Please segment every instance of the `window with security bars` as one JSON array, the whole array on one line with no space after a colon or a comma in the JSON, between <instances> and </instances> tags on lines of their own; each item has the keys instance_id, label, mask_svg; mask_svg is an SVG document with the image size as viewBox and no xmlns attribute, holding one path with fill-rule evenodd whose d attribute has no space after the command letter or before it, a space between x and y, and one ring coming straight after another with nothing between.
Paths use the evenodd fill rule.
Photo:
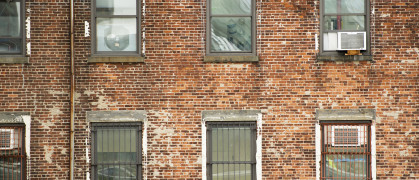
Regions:
<instances>
[{"instance_id":1,"label":"window with security bars","mask_svg":"<svg viewBox=\"0 0 419 180\"><path fill-rule=\"evenodd\" d=\"M98 180L118 179L131 180L141 180L141 158L141 136L141 123L93 123L92 126L92 163L93 179Z\"/></svg>"},{"instance_id":2,"label":"window with security bars","mask_svg":"<svg viewBox=\"0 0 419 180\"><path fill-rule=\"evenodd\" d=\"M207 122L207 176L209 180L225 179L229 179L252 180L256 179L256 122Z\"/></svg>"},{"instance_id":3,"label":"window with security bars","mask_svg":"<svg viewBox=\"0 0 419 180\"><path fill-rule=\"evenodd\" d=\"M26 156L24 144L24 126L11 126L0 126L0 180L21 180L26 179L25 172L26 174L25 168Z\"/></svg>"},{"instance_id":4,"label":"window with security bars","mask_svg":"<svg viewBox=\"0 0 419 180\"><path fill-rule=\"evenodd\" d=\"M337 179L341 180L348 179L365 180L372 179L371 172L371 133L371 126L370 122L366 122L362 123L358 122L338 123L331 123L327 122L325 123L321 123L322 139L321 179Z\"/></svg>"}]
</instances>

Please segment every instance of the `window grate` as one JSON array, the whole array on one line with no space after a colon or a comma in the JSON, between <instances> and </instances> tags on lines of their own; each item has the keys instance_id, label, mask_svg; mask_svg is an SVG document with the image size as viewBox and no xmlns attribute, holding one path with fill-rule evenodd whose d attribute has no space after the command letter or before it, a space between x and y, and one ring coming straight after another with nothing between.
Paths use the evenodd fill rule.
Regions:
<instances>
[{"instance_id":1,"label":"window grate","mask_svg":"<svg viewBox=\"0 0 419 180\"><path fill-rule=\"evenodd\" d=\"M92 123L93 148L92 163L93 179L128 179L136 180L141 179L141 127L141 123Z\"/></svg>"},{"instance_id":2,"label":"window grate","mask_svg":"<svg viewBox=\"0 0 419 180\"><path fill-rule=\"evenodd\" d=\"M207 148L208 158L207 164L208 174L208 179L244 179L250 180L255 179L256 157L255 159L256 149L256 124L253 122L208 122Z\"/></svg>"},{"instance_id":3,"label":"window grate","mask_svg":"<svg viewBox=\"0 0 419 180\"><path fill-rule=\"evenodd\" d=\"M372 179L371 174L371 158L370 131L371 127L370 124L349 123L345 124L341 123L321 123L322 135L321 179L337 179L341 180L350 179L354 179L365 180Z\"/></svg>"},{"instance_id":4,"label":"window grate","mask_svg":"<svg viewBox=\"0 0 419 180\"><path fill-rule=\"evenodd\" d=\"M1 126L0 129L0 180L22 180L26 179L25 172L26 156L24 144L24 126Z\"/></svg>"}]
</instances>

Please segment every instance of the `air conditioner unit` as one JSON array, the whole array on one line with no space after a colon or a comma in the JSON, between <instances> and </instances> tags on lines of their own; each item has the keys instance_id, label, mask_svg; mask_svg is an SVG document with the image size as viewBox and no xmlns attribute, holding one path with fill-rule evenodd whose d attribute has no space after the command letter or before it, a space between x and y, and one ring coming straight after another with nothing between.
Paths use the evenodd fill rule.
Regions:
<instances>
[{"instance_id":1,"label":"air conditioner unit","mask_svg":"<svg viewBox=\"0 0 419 180\"><path fill-rule=\"evenodd\" d=\"M338 32L338 50L366 50L366 32Z\"/></svg>"},{"instance_id":2,"label":"air conditioner unit","mask_svg":"<svg viewBox=\"0 0 419 180\"><path fill-rule=\"evenodd\" d=\"M361 127L359 126L332 126L332 146L360 146L361 144L365 144L365 137L366 135L361 133Z\"/></svg>"},{"instance_id":3,"label":"air conditioner unit","mask_svg":"<svg viewBox=\"0 0 419 180\"><path fill-rule=\"evenodd\" d=\"M0 129L0 150L7 150L16 148L17 146L14 141L14 130L12 129Z\"/></svg>"}]
</instances>

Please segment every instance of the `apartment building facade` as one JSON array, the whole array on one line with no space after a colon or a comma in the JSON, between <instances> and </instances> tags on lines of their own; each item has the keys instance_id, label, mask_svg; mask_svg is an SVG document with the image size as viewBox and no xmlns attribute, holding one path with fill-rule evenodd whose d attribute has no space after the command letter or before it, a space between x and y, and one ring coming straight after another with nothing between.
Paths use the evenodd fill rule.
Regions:
<instances>
[{"instance_id":1,"label":"apartment building facade","mask_svg":"<svg viewBox=\"0 0 419 180\"><path fill-rule=\"evenodd\" d=\"M0 179L263 179L419 179L419 90L419 67L418 0L176 0L73 0L55 1L12 0L0 2Z\"/></svg>"}]
</instances>

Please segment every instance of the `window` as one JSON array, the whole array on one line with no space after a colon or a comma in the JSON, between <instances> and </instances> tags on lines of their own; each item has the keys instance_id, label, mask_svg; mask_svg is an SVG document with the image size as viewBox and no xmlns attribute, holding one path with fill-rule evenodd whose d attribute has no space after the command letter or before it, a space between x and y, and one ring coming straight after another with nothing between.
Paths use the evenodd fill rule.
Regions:
<instances>
[{"instance_id":1,"label":"window","mask_svg":"<svg viewBox=\"0 0 419 180\"><path fill-rule=\"evenodd\" d=\"M256 30L255 26L256 22L255 13L255 4L254 0L207 0L207 43L206 47L207 55L255 55L256 48L255 43L256 45L255 34Z\"/></svg>"},{"instance_id":2,"label":"window","mask_svg":"<svg viewBox=\"0 0 419 180\"><path fill-rule=\"evenodd\" d=\"M320 21L321 35L321 42L320 49L322 55L344 55L349 50L361 50L362 55L366 55L370 54L369 45L369 0L321 0L321 17Z\"/></svg>"},{"instance_id":3,"label":"window","mask_svg":"<svg viewBox=\"0 0 419 180\"><path fill-rule=\"evenodd\" d=\"M142 159L141 154L142 150L141 143L141 123L92 123L92 165L93 179L124 179L137 180L141 179Z\"/></svg>"},{"instance_id":4,"label":"window","mask_svg":"<svg viewBox=\"0 0 419 180\"><path fill-rule=\"evenodd\" d=\"M214 179L239 179L256 180L256 122L207 122L207 176L209 180Z\"/></svg>"},{"instance_id":5,"label":"window","mask_svg":"<svg viewBox=\"0 0 419 180\"><path fill-rule=\"evenodd\" d=\"M344 121L342 122L321 122L322 141L321 152L321 179L364 179L362 180L372 179L371 166L371 122L349 121Z\"/></svg>"},{"instance_id":6,"label":"window","mask_svg":"<svg viewBox=\"0 0 419 180\"><path fill-rule=\"evenodd\" d=\"M1 125L0 128L0 180L11 179L26 179L25 172L26 156L25 149L24 145L25 145L25 125Z\"/></svg>"},{"instance_id":7,"label":"window","mask_svg":"<svg viewBox=\"0 0 419 180\"><path fill-rule=\"evenodd\" d=\"M0 55L24 55L24 23L23 25L25 13L24 7L25 3L24 0L8 0L6 1L1 1L0 4Z\"/></svg>"},{"instance_id":8,"label":"window","mask_svg":"<svg viewBox=\"0 0 419 180\"><path fill-rule=\"evenodd\" d=\"M140 52L140 27L140 1L132 0L96 0L92 5L94 10L93 15L93 24L94 31L92 41L93 47L93 54L100 55L138 55Z\"/></svg>"}]
</instances>

